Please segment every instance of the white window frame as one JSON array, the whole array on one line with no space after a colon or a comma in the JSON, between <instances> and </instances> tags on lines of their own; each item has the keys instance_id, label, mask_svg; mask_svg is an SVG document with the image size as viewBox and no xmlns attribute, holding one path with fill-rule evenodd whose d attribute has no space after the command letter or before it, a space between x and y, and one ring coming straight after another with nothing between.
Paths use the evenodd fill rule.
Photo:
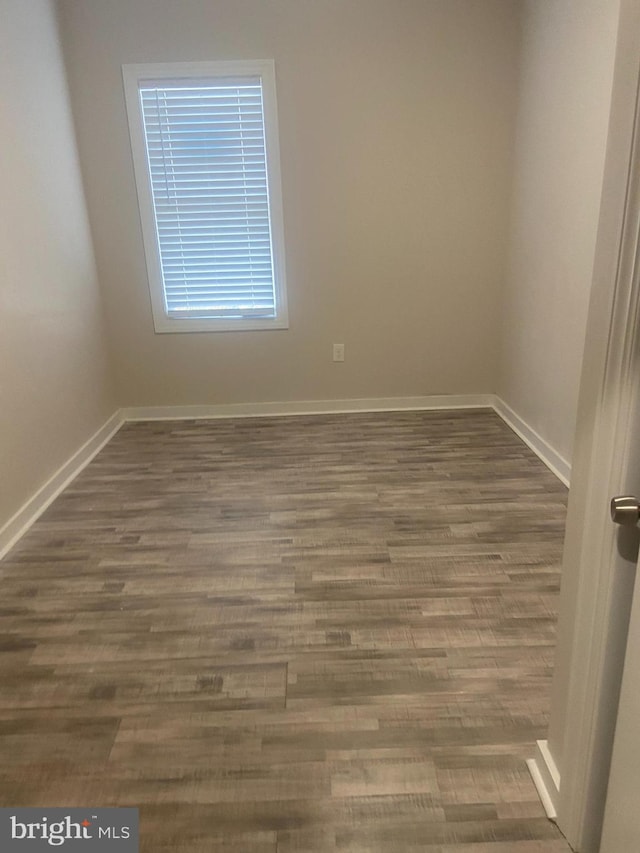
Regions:
<instances>
[{"instance_id":1,"label":"white window frame","mask_svg":"<svg viewBox=\"0 0 640 853\"><path fill-rule=\"evenodd\" d=\"M159 333L288 329L282 198L274 60L249 60L241 61L184 62L175 63L125 64L122 69L134 169L155 331ZM213 318L175 318L167 315L156 222L140 96L140 86L146 81L164 79L171 81L178 79L236 78L245 77L260 77L262 85L270 227L275 303L275 316L267 318L249 317Z\"/></svg>"}]
</instances>

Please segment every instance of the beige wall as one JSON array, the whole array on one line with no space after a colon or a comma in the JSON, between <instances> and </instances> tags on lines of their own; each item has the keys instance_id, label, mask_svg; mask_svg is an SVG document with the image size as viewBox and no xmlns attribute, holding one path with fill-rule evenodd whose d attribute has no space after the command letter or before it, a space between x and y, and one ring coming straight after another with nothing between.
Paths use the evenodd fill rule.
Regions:
<instances>
[{"instance_id":1,"label":"beige wall","mask_svg":"<svg viewBox=\"0 0 640 853\"><path fill-rule=\"evenodd\" d=\"M198 0L168 3L146 0L61 0L63 33L85 183L122 404L135 405L279 401L494 391L498 357L497 322L504 259L516 77L518 4L505 0ZM288 331L201 334L153 334L121 79L122 63L267 57L276 59L290 317ZM331 343L346 343L346 363L332 364Z\"/></svg>"},{"instance_id":2,"label":"beige wall","mask_svg":"<svg viewBox=\"0 0 640 853\"><path fill-rule=\"evenodd\" d=\"M115 408L109 387L97 284L62 61L51 3L47 0L0 0L0 140L0 181L2 196L0 209L0 526L102 425Z\"/></svg>"},{"instance_id":3,"label":"beige wall","mask_svg":"<svg viewBox=\"0 0 640 853\"><path fill-rule=\"evenodd\" d=\"M523 35L508 273L503 299L503 343L497 392L500 397L570 463L598 219L612 81L619 0L563 0L559 2L524 1L523 8Z\"/></svg>"}]
</instances>

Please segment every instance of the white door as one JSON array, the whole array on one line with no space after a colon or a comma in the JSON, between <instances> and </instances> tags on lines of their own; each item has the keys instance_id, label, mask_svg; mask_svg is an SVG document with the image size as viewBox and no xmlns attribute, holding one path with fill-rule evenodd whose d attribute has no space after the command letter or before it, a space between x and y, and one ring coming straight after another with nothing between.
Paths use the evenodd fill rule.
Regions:
<instances>
[{"instance_id":1,"label":"white door","mask_svg":"<svg viewBox=\"0 0 640 853\"><path fill-rule=\"evenodd\" d=\"M603 832L600 849L602 853L631 853L640 850L640 583L636 580L632 606L624 669L605 812Z\"/></svg>"},{"instance_id":2,"label":"white door","mask_svg":"<svg viewBox=\"0 0 640 853\"><path fill-rule=\"evenodd\" d=\"M629 560L636 559L636 567L619 699L600 847L600 853L635 853L640 850L640 559L638 553L640 538L639 514L630 504L627 523L618 530L616 552ZM626 486L640 498L640 298L640 196L638 192L638 169L640 154L640 143L638 139L638 120L640 116L640 95L636 103L635 153L632 159L628 186L627 235L623 233L622 244L630 244L626 266L630 286L626 330L628 360L625 372L627 385L631 387L623 417L626 451L623 455ZM638 62L636 54L635 66L637 70Z\"/></svg>"},{"instance_id":3,"label":"white door","mask_svg":"<svg viewBox=\"0 0 640 853\"><path fill-rule=\"evenodd\" d=\"M557 814L557 823L573 848L583 853L640 853L640 574L634 586L640 529L618 528L607 517L607 502L614 494L640 494L640 142L640 0L620 0L620 19L600 220L580 394L567 526L558 649L547 751L556 762L549 787ZM611 749L617 729L615 757ZM624 689L619 690L624 669Z\"/></svg>"}]
</instances>

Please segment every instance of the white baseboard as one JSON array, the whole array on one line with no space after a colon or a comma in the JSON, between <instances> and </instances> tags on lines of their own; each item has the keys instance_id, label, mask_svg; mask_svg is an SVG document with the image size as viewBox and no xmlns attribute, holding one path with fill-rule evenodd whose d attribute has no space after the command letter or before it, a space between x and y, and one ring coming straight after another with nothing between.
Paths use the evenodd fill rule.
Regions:
<instances>
[{"instance_id":1,"label":"white baseboard","mask_svg":"<svg viewBox=\"0 0 640 853\"><path fill-rule=\"evenodd\" d=\"M569 463L558 453L532 428L498 397L492 394L470 394L466 395L437 395L413 397L374 398L253 403L128 407L121 410L122 419L127 422L158 420L214 419L267 416L282 416L360 412L478 408L492 408L558 478L568 487L571 469Z\"/></svg>"},{"instance_id":2,"label":"white baseboard","mask_svg":"<svg viewBox=\"0 0 640 853\"><path fill-rule=\"evenodd\" d=\"M492 408L565 485L569 485L570 466L557 452L501 400L492 394L470 394L466 395L435 395L427 396L325 400L200 405L137 407L123 408L115 413L18 511L0 530L0 560L52 502L113 436L124 422L159 420L214 419L267 416L283 416L339 413Z\"/></svg>"},{"instance_id":3,"label":"white baseboard","mask_svg":"<svg viewBox=\"0 0 640 853\"><path fill-rule=\"evenodd\" d=\"M568 488L570 483L571 468L570 464L530 426L505 403L498 397L494 397L493 407L497 413L505 422L558 478Z\"/></svg>"},{"instance_id":4,"label":"white baseboard","mask_svg":"<svg viewBox=\"0 0 640 853\"><path fill-rule=\"evenodd\" d=\"M547 815L551 820L555 820L557 816L557 806L560 788L560 775L548 747L548 741L539 739L536 744L536 754L534 758L526 761L541 801Z\"/></svg>"},{"instance_id":5,"label":"white baseboard","mask_svg":"<svg viewBox=\"0 0 640 853\"><path fill-rule=\"evenodd\" d=\"M79 450L52 475L49 479L17 512L0 530L0 560L5 555L55 499L113 436L124 423L119 411L115 412L108 420Z\"/></svg>"},{"instance_id":6,"label":"white baseboard","mask_svg":"<svg viewBox=\"0 0 640 853\"><path fill-rule=\"evenodd\" d=\"M452 409L471 408L493 408L495 399L493 394L477 394L473 395L437 395L433 396L376 398L274 402L198 405L186 405L142 407L128 407L121 410L123 420L128 421L203 419L214 419L265 416L282 416L361 412Z\"/></svg>"}]
</instances>

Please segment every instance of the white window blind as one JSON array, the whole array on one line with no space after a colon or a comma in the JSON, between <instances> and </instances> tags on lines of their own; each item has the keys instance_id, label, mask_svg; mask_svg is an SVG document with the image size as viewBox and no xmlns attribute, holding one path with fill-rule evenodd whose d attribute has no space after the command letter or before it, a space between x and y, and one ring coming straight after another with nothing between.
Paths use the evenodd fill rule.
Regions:
<instances>
[{"instance_id":1,"label":"white window blind","mask_svg":"<svg viewBox=\"0 0 640 853\"><path fill-rule=\"evenodd\" d=\"M169 64L164 74L145 76L146 66L125 66L125 87L135 81L138 115L132 119L131 97L127 97L143 225L145 232L145 190L153 217L152 229L147 221L145 239L150 276L160 278L160 296L152 291L155 318L160 299L164 318L155 324L158 331L187 330L179 321L204 321L196 329L208 329L207 321L229 321L212 328L233 327L233 321L257 321L260 325L246 325L241 328L265 328L283 315L282 252L274 252L272 198L273 128L270 135L265 121L264 70L256 74L225 73L182 76ZM140 181L140 163L136 161L135 120L139 120L147 181ZM149 231L153 232L155 258L149 258ZM239 63L206 64L237 71Z\"/></svg>"},{"instance_id":2,"label":"white window blind","mask_svg":"<svg viewBox=\"0 0 640 853\"><path fill-rule=\"evenodd\" d=\"M167 311L168 316L274 315L275 310L261 81L258 77L232 83L224 81L187 86L152 83L140 89Z\"/></svg>"}]
</instances>

